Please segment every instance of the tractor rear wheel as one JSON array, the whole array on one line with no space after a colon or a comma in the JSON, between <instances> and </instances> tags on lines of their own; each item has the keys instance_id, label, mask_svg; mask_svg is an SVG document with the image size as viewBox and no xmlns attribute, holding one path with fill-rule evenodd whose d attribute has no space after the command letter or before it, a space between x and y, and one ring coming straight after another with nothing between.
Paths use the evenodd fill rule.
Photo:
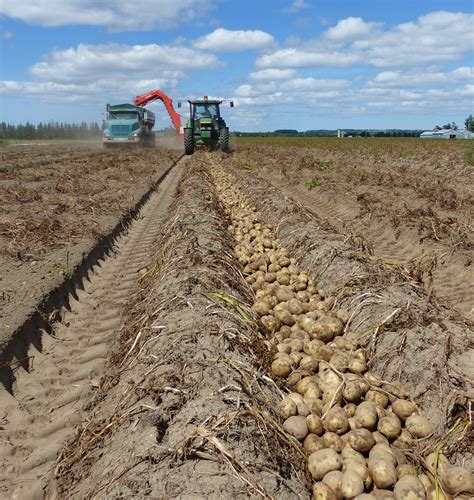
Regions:
<instances>
[{"instance_id":1,"label":"tractor rear wheel","mask_svg":"<svg viewBox=\"0 0 474 500\"><path fill-rule=\"evenodd\" d=\"M194 140L194 136L193 129L191 128L185 128L184 131L184 144L185 154L188 155L192 155L194 152L194 146L195 148Z\"/></svg>"},{"instance_id":2,"label":"tractor rear wheel","mask_svg":"<svg viewBox=\"0 0 474 500\"><path fill-rule=\"evenodd\" d=\"M226 127L224 127L220 129L220 147L221 151L226 152L230 151L229 150L229 129Z\"/></svg>"}]
</instances>

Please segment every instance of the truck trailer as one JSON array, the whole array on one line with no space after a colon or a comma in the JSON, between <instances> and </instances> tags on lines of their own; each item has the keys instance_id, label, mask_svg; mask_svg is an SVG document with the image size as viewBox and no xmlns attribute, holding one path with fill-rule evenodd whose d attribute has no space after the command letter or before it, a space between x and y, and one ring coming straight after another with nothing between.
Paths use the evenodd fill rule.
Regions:
<instances>
[{"instance_id":1,"label":"truck trailer","mask_svg":"<svg viewBox=\"0 0 474 500\"><path fill-rule=\"evenodd\" d=\"M127 103L114 105L107 104L107 117L104 123L103 138L103 144L104 148L119 146L142 147L153 147L155 142L155 136L152 130L155 123L155 114L152 112L142 107Z\"/></svg>"}]
</instances>

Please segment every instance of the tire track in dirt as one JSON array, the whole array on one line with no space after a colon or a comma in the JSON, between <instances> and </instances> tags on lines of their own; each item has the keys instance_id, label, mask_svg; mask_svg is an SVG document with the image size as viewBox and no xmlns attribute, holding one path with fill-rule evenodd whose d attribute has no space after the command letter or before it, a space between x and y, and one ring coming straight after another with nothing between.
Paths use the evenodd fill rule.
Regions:
<instances>
[{"instance_id":1,"label":"tire track in dirt","mask_svg":"<svg viewBox=\"0 0 474 500\"><path fill-rule=\"evenodd\" d=\"M122 325L122 312L140 276L140 271L147 265L167 211L174 197L184 164L183 159L174 166L172 174L168 174L151 196L127 231L116 239L113 252L93 267L81 286L69 300L69 310L63 312L61 320L53 325L53 336L40 331L42 350L32 346L28 350L29 370L24 369L19 362L11 392L4 387L0 387L0 435L2 442L0 449L0 498L38 498L43 496L43 489L52 470L57 456L66 440L73 434L74 428L83 418L83 411L99 378L109 354L111 345L115 342Z\"/></svg>"},{"instance_id":2,"label":"tire track in dirt","mask_svg":"<svg viewBox=\"0 0 474 500\"><path fill-rule=\"evenodd\" d=\"M394 227L391 221L386 217L369 213L361 216L357 200L347 192L345 197L335 193L329 197L324 194L319 195L300 186L289 186L284 180L269 176L261 171L260 175L280 189L288 196L297 200L323 220L329 222L340 234L351 233L358 238L362 237L372 251L374 257L386 262L411 267L415 266L423 260L427 264L430 258L439 260L432 272L432 283L427 282L439 299L448 304L467 318L472 319L474 312L471 289L474 278L474 267L470 266L463 252L456 252L447 245L426 239L422 240L417 228L404 224Z\"/></svg>"}]
</instances>

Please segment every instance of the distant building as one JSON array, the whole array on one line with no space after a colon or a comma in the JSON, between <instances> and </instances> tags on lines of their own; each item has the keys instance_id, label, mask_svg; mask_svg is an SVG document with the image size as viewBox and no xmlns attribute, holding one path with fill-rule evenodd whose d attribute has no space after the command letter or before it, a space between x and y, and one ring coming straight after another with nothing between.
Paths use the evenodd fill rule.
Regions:
<instances>
[{"instance_id":1,"label":"distant building","mask_svg":"<svg viewBox=\"0 0 474 500\"><path fill-rule=\"evenodd\" d=\"M343 130L339 130L338 128L337 133L337 137L339 138L343 138L345 136L345 132Z\"/></svg>"},{"instance_id":2,"label":"distant building","mask_svg":"<svg viewBox=\"0 0 474 500\"><path fill-rule=\"evenodd\" d=\"M440 130L436 129L431 131L426 131L420 134L420 138L445 139L474 139L474 134L466 130L442 129Z\"/></svg>"}]
</instances>

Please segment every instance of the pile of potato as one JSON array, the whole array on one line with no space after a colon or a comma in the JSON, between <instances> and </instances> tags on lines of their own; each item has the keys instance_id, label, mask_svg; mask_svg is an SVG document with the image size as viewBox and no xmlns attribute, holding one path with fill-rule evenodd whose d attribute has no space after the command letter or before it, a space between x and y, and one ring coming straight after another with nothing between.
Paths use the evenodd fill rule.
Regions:
<instances>
[{"instance_id":1,"label":"pile of potato","mask_svg":"<svg viewBox=\"0 0 474 500\"><path fill-rule=\"evenodd\" d=\"M313 498L322 500L386 498L405 499L447 499L473 490L473 479L470 470L451 466L445 456L439 454L437 467L434 453L425 458L425 468L417 467L406 460L417 439L426 438L434 431L430 422L418 412L416 407L402 387L382 381L367 370L366 353L353 334L344 330L350 316L345 310L336 308L334 298L327 296L307 274L299 270L296 262L279 243L270 226L262 223L259 214L238 189L235 181L228 172L218 169L214 173L220 198L232 221L228 229L237 243L234 250L249 284L255 293L254 312L271 338L267 345L274 354L271 370L275 377L283 378L291 391L280 403L279 412L283 420L283 428L300 442L308 454L308 469L314 481ZM435 489L435 466L441 488Z\"/></svg>"}]
</instances>

